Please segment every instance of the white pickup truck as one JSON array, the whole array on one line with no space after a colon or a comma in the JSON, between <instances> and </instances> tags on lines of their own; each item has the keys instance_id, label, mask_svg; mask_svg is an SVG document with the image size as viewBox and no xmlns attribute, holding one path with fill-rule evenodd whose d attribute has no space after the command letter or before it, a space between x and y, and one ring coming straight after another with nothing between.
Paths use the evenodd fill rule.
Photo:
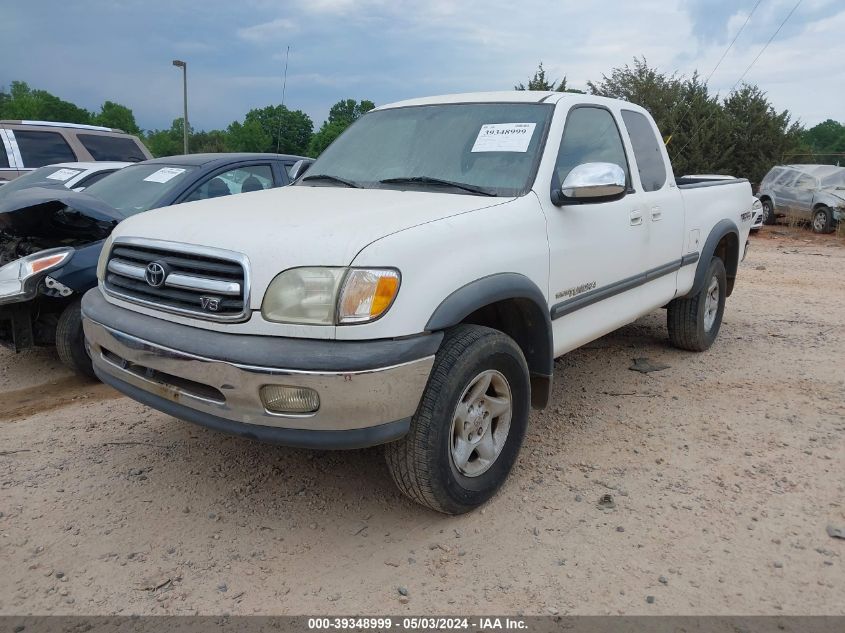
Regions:
<instances>
[{"instance_id":1,"label":"white pickup truck","mask_svg":"<svg viewBox=\"0 0 845 633\"><path fill-rule=\"evenodd\" d=\"M404 101L370 111L335 141L293 187L185 204L132 217L115 228L99 262L99 285L83 298L84 329L97 376L134 399L184 420L253 439L302 447L336 449L383 444L393 480L407 496L438 511L455 514L476 508L494 494L514 466L531 410L549 404L554 359L658 308L667 307L669 339L678 349L705 351L717 337L727 296L731 294L752 221L749 184L742 179L687 183L675 179L657 128L646 110L625 102L577 94L529 91L453 95Z\"/></svg>"}]
</instances>

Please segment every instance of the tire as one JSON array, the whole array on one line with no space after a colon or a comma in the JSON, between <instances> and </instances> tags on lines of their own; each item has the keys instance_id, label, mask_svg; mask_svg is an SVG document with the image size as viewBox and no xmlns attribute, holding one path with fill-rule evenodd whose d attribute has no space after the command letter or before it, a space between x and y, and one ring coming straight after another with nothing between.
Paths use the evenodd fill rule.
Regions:
<instances>
[{"instance_id":1,"label":"tire","mask_svg":"<svg viewBox=\"0 0 845 633\"><path fill-rule=\"evenodd\" d=\"M706 273L704 286L700 292L691 297L674 299L668 306L667 315L667 324L670 341L674 347L690 351L702 352L708 349L716 339L721 325L726 297L726 271L721 258L713 257ZM713 301L719 302L714 306Z\"/></svg>"},{"instance_id":2,"label":"tire","mask_svg":"<svg viewBox=\"0 0 845 633\"><path fill-rule=\"evenodd\" d=\"M465 513L483 504L493 496L505 481L517 457L526 431L530 406L530 387L528 367L521 350L511 338L496 330L475 325L460 325L448 331L436 356L431 375L407 436L385 446L385 457L391 476L402 493L417 502L439 512L454 515ZM501 413L509 391L510 398L509 422L507 413ZM489 375L489 386L481 392Z\"/></svg>"},{"instance_id":3,"label":"tire","mask_svg":"<svg viewBox=\"0 0 845 633\"><path fill-rule=\"evenodd\" d=\"M763 224L768 225L772 225L776 224L777 219L772 201L768 199L762 200L763 212Z\"/></svg>"},{"instance_id":4,"label":"tire","mask_svg":"<svg viewBox=\"0 0 845 633\"><path fill-rule=\"evenodd\" d=\"M825 206L823 206L815 209L813 213L812 226L813 233L827 234L833 231L833 222L831 209Z\"/></svg>"},{"instance_id":5,"label":"tire","mask_svg":"<svg viewBox=\"0 0 845 633\"><path fill-rule=\"evenodd\" d=\"M56 332L56 346L59 358L65 365L78 374L91 378L95 378L91 359L85 346L84 336L81 317L81 301L75 301L66 307L59 317Z\"/></svg>"}]
</instances>

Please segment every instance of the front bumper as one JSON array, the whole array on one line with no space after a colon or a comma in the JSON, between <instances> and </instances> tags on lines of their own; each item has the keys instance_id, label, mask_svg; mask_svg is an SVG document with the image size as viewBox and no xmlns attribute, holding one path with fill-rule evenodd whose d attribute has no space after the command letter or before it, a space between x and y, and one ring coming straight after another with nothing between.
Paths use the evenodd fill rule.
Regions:
<instances>
[{"instance_id":1,"label":"front bumper","mask_svg":"<svg viewBox=\"0 0 845 633\"><path fill-rule=\"evenodd\" d=\"M310 448L355 448L393 441L405 434L425 388L442 335L436 334L401 340L360 342L324 341L228 334L194 328L139 314L107 303L98 289L93 289L83 299L83 323L95 371L102 380L135 399L174 416L215 429L270 442ZM258 392L263 385L305 386L319 392L320 408L313 414L280 414L267 411Z\"/></svg>"}]
</instances>

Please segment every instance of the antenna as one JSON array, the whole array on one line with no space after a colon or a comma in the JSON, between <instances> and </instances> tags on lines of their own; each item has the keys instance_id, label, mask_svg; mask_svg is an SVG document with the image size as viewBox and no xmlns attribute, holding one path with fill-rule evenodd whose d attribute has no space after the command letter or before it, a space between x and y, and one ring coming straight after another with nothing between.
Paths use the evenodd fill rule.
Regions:
<instances>
[{"instance_id":1,"label":"antenna","mask_svg":"<svg viewBox=\"0 0 845 633\"><path fill-rule=\"evenodd\" d=\"M286 90L286 83L290 50L290 46L288 44L286 51L285 64L283 77L282 96L279 118L276 153L279 153L280 149L283 115L284 113Z\"/></svg>"}]
</instances>

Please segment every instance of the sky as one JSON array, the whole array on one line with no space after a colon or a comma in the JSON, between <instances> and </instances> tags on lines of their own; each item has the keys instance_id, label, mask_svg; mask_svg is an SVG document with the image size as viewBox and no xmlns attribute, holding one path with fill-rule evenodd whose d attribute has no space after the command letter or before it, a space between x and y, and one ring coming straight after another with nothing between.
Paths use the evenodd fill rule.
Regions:
<instances>
[{"instance_id":1,"label":"sky","mask_svg":"<svg viewBox=\"0 0 845 633\"><path fill-rule=\"evenodd\" d=\"M176 58L188 63L189 119L195 129L221 128L240 118L251 108L281 103L286 48L290 49L285 105L305 111L319 127L331 105L342 98L369 99L378 104L414 97L458 92L505 90L528 80L541 60L552 79L566 76L569 86L577 89L641 55L662 71L708 76L756 5L756 10L710 81L711 89L726 96L795 4L796 0L722 0L485 1L409 0L240 0L231 3L214 0L43 0L7 3L0 24L0 87L19 79L93 111L107 98L131 107L142 129L165 128L182 113L181 71L170 64ZM829 118L845 120L845 0L803 0L784 28L745 77L766 91L777 110L787 109L807 127Z\"/></svg>"}]
</instances>

